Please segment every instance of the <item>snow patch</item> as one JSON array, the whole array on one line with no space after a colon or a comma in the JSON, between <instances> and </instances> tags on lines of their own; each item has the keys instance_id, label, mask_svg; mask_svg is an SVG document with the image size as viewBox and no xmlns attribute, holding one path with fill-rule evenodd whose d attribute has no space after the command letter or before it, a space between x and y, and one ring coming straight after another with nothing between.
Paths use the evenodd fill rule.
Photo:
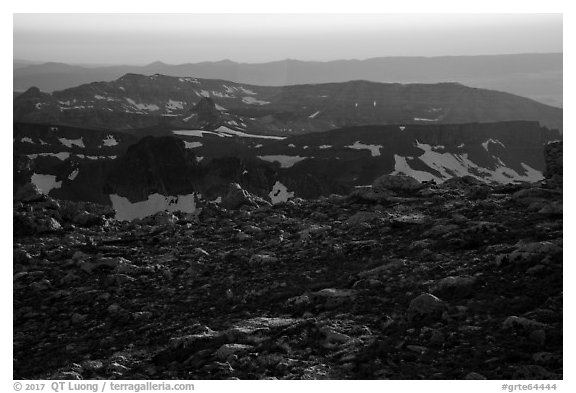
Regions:
<instances>
[{"instance_id":1,"label":"snow patch","mask_svg":"<svg viewBox=\"0 0 576 393\"><path fill-rule=\"evenodd\" d=\"M224 126L220 126L219 128L215 130L217 132L235 135L243 137L254 138L266 139L281 140L285 139L285 137L272 136L262 135L250 134L239 131L233 130L229 128Z\"/></svg>"},{"instance_id":2,"label":"snow patch","mask_svg":"<svg viewBox=\"0 0 576 393\"><path fill-rule=\"evenodd\" d=\"M138 109L143 110L157 111L161 109L156 105L154 104L149 104L137 103L132 99L130 98L125 98L129 103Z\"/></svg>"},{"instance_id":3,"label":"snow patch","mask_svg":"<svg viewBox=\"0 0 576 393\"><path fill-rule=\"evenodd\" d=\"M314 118L321 112L319 111L318 111L314 113L309 116L309 118Z\"/></svg>"},{"instance_id":4,"label":"snow patch","mask_svg":"<svg viewBox=\"0 0 576 393\"><path fill-rule=\"evenodd\" d=\"M185 148L190 149L200 147L204 145L200 142L192 142L184 141L185 145Z\"/></svg>"},{"instance_id":5,"label":"snow patch","mask_svg":"<svg viewBox=\"0 0 576 393\"><path fill-rule=\"evenodd\" d=\"M486 151L488 151L488 147L490 143L497 144L498 144L505 148L505 145L501 142L499 140L490 138L491 139L489 139L481 144Z\"/></svg>"},{"instance_id":6,"label":"snow patch","mask_svg":"<svg viewBox=\"0 0 576 393\"><path fill-rule=\"evenodd\" d=\"M228 110L224 107L216 103L215 106L215 108L219 111L226 111Z\"/></svg>"},{"instance_id":7,"label":"snow patch","mask_svg":"<svg viewBox=\"0 0 576 393\"><path fill-rule=\"evenodd\" d=\"M39 191L44 194L48 194L53 189L57 189L61 187L62 183L61 181L56 181L56 176L52 175L34 173L31 177L31 182L38 187Z\"/></svg>"},{"instance_id":8,"label":"snow patch","mask_svg":"<svg viewBox=\"0 0 576 393\"><path fill-rule=\"evenodd\" d=\"M239 90L235 87L230 87L226 85L222 85L225 90L227 94L231 94L233 98L235 90Z\"/></svg>"},{"instance_id":9,"label":"snow patch","mask_svg":"<svg viewBox=\"0 0 576 393\"><path fill-rule=\"evenodd\" d=\"M402 174L412 177L421 182L426 181L434 180L438 182L442 182L442 180L428 172L416 170L412 169L407 162L407 158L394 154L395 163L394 170L392 173L393 175Z\"/></svg>"},{"instance_id":10,"label":"snow patch","mask_svg":"<svg viewBox=\"0 0 576 393\"><path fill-rule=\"evenodd\" d=\"M204 158L203 156L197 156L196 159L197 163L201 162Z\"/></svg>"},{"instance_id":11,"label":"snow patch","mask_svg":"<svg viewBox=\"0 0 576 393\"><path fill-rule=\"evenodd\" d=\"M283 202L287 202L289 199L294 197L294 192L288 192L287 187L280 182L276 181L270 193L268 194L270 198L272 203L275 204Z\"/></svg>"},{"instance_id":12,"label":"snow patch","mask_svg":"<svg viewBox=\"0 0 576 393\"><path fill-rule=\"evenodd\" d=\"M288 145L288 147L293 148L297 147L295 145L291 143L291 144Z\"/></svg>"},{"instance_id":13,"label":"snow patch","mask_svg":"<svg viewBox=\"0 0 576 393\"><path fill-rule=\"evenodd\" d=\"M223 135L215 132L202 130L175 130L177 131L172 131L173 134L178 135L188 136L203 137L204 134L209 134L214 135L220 137L229 137L229 135Z\"/></svg>"},{"instance_id":14,"label":"snow patch","mask_svg":"<svg viewBox=\"0 0 576 393\"><path fill-rule=\"evenodd\" d=\"M64 145L69 148L71 148L73 144L79 147L85 148L85 147L82 136L81 138L73 140L68 139L64 138L59 138L59 142L60 141L62 145Z\"/></svg>"},{"instance_id":15,"label":"snow patch","mask_svg":"<svg viewBox=\"0 0 576 393\"><path fill-rule=\"evenodd\" d=\"M98 100L113 101L114 101L116 100L110 97L107 97L99 95L95 95L94 98Z\"/></svg>"},{"instance_id":16,"label":"snow patch","mask_svg":"<svg viewBox=\"0 0 576 393\"><path fill-rule=\"evenodd\" d=\"M243 93L250 95L256 95L257 93L251 90L247 89L243 87L239 87L240 91L241 89Z\"/></svg>"},{"instance_id":17,"label":"snow patch","mask_svg":"<svg viewBox=\"0 0 576 393\"><path fill-rule=\"evenodd\" d=\"M167 211L172 212L179 211L187 213L193 213L196 209L195 194L172 196L166 196L156 193L148 196L148 200L132 203L126 198L113 194L109 195L113 207L116 212L115 219L128 221L149 216L161 211Z\"/></svg>"},{"instance_id":18,"label":"snow patch","mask_svg":"<svg viewBox=\"0 0 576 393\"><path fill-rule=\"evenodd\" d=\"M407 157L403 157L395 154L394 156L395 162L394 170L391 174L395 175L399 174L403 174L414 178L421 182L423 181L436 180L440 180L430 173L424 171L420 171L412 169L409 165L407 161Z\"/></svg>"},{"instance_id":19,"label":"snow patch","mask_svg":"<svg viewBox=\"0 0 576 393\"><path fill-rule=\"evenodd\" d=\"M168 104L167 102L166 107L169 110L181 109L180 110L184 109L184 102L178 101L176 101L169 99Z\"/></svg>"},{"instance_id":20,"label":"snow patch","mask_svg":"<svg viewBox=\"0 0 576 393\"><path fill-rule=\"evenodd\" d=\"M406 127L404 126L399 126L399 129L402 131L404 131Z\"/></svg>"},{"instance_id":21,"label":"snow patch","mask_svg":"<svg viewBox=\"0 0 576 393\"><path fill-rule=\"evenodd\" d=\"M201 96L206 97L210 97L210 92L205 90L201 90L200 93Z\"/></svg>"},{"instance_id":22,"label":"snow patch","mask_svg":"<svg viewBox=\"0 0 576 393\"><path fill-rule=\"evenodd\" d=\"M364 144L359 141L357 141L352 145L344 146L352 149L361 150L366 149L370 151L373 157L380 156L380 148L384 147L381 145L372 145Z\"/></svg>"},{"instance_id":23,"label":"snow patch","mask_svg":"<svg viewBox=\"0 0 576 393\"><path fill-rule=\"evenodd\" d=\"M272 162L276 162L280 163L281 168L288 168L292 167L292 166L297 163L310 157L291 156L285 155L267 155L263 156L256 156L265 161Z\"/></svg>"},{"instance_id":24,"label":"snow patch","mask_svg":"<svg viewBox=\"0 0 576 393\"><path fill-rule=\"evenodd\" d=\"M471 176L485 182L511 183L520 182L535 182L543 179L542 173L523 163L521 165L526 173L523 175L504 165L502 161L497 158L495 170L481 167L469 159L467 154L440 153L434 150L435 147L416 141L416 146L425 152L417 158L430 168L439 173L439 177L427 172L415 170L410 167L405 157L395 155L395 168L393 174L402 173L413 177L420 181L433 180L440 183L454 176Z\"/></svg>"},{"instance_id":25,"label":"snow patch","mask_svg":"<svg viewBox=\"0 0 576 393\"><path fill-rule=\"evenodd\" d=\"M188 122L191 119L197 115L194 113L189 116L183 119L184 122Z\"/></svg>"},{"instance_id":26,"label":"snow patch","mask_svg":"<svg viewBox=\"0 0 576 393\"><path fill-rule=\"evenodd\" d=\"M118 145L118 143L114 137L113 135L109 135L104 139L103 140L103 146L105 146L109 147Z\"/></svg>"},{"instance_id":27,"label":"snow patch","mask_svg":"<svg viewBox=\"0 0 576 393\"><path fill-rule=\"evenodd\" d=\"M27 137L23 137L20 141L22 143L29 143L34 144L33 140L31 138Z\"/></svg>"},{"instance_id":28,"label":"snow patch","mask_svg":"<svg viewBox=\"0 0 576 393\"><path fill-rule=\"evenodd\" d=\"M422 118L414 117L414 121L431 122L435 122L439 120L440 119L432 119Z\"/></svg>"},{"instance_id":29,"label":"snow patch","mask_svg":"<svg viewBox=\"0 0 576 393\"><path fill-rule=\"evenodd\" d=\"M79 169L77 167L68 177L69 180L73 180L77 177L79 173Z\"/></svg>"},{"instance_id":30,"label":"snow patch","mask_svg":"<svg viewBox=\"0 0 576 393\"><path fill-rule=\"evenodd\" d=\"M70 154L69 152L62 152L58 153L43 153L31 154L27 155L28 158L33 159L37 158L39 156L50 156L55 157L63 161L69 158Z\"/></svg>"},{"instance_id":31,"label":"snow patch","mask_svg":"<svg viewBox=\"0 0 576 393\"><path fill-rule=\"evenodd\" d=\"M186 77L182 77L178 79L180 80L178 81L183 82L189 82L199 84L201 83L195 78Z\"/></svg>"},{"instance_id":32,"label":"snow patch","mask_svg":"<svg viewBox=\"0 0 576 393\"><path fill-rule=\"evenodd\" d=\"M259 100L253 97L242 97L242 102L253 105L265 105L270 103L270 102L262 100Z\"/></svg>"},{"instance_id":33,"label":"snow patch","mask_svg":"<svg viewBox=\"0 0 576 393\"><path fill-rule=\"evenodd\" d=\"M524 163L520 163L520 164L526 172L525 177L531 180L528 181L535 182L539 181L544 180L544 178L543 173L535 169Z\"/></svg>"},{"instance_id":34,"label":"snow patch","mask_svg":"<svg viewBox=\"0 0 576 393\"><path fill-rule=\"evenodd\" d=\"M83 159L97 160L104 159L116 159L117 157L116 155L106 156L96 156L80 154L76 154L77 157Z\"/></svg>"}]
</instances>

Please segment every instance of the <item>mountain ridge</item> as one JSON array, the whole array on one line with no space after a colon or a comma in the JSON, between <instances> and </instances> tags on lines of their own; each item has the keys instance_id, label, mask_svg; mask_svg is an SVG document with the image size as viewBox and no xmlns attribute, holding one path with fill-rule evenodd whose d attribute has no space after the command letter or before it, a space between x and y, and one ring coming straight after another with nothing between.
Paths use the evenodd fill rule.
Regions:
<instances>
[{"instance_id":1,"label":"mountain ridge","mask_svg":"<svg viewBox=\"0 0 576 393\"><path fill-rule=\"evenodd\" d=\"M75 86L79 84L101 80L106 81L114 80L127 72L134 72L148 74L161 73L173 76L180 75L211 79L223 79L241 83L272 86L317 83L339 82L356 79L365 79L381 82L397 81L407 83L421 82L425 83L444 81L457 78L457 82L481 88L496 88L515 94L522 95L556 106L562 106L562 53L533 54L419 57L379 57L362 60L336 60L324 62L289 60L261 63L240 63L229 61L190 63L172 65L160 62L155 62L141 66L122 65L99 67L88 67L76 66L75 71L54 72L54 70L42 72L42 66L34 68L20 68L14 70L14 86L17 91L25 90L31 86L38 86L41 90L52 91Z\"/></svg>"},{"instance_id":2,"label":"mountain ridge","mask_svg":"<svg viewBox=\"0 0 576 393\"><path fill-rule=\"evenodd\" d=\"M202 98L212 97L223 116L221 126L258 134L291 135L365 124L457 123L520 120L536 120L549 127L562 129L562 109L542 104L530 99L494 90L471 88L456 82L442 82L431 84L418 83L410 84L373 82L364 80L330 83L280 86L261 86L237 83L219 79L206 79L187 77L176 77L159 74L147 75L128 73L111 82L94 82L51 93L38 93L38 89L30 89L14 99L15 120L24 122L55 123L96 128L133 129L165 124L193 129L196 121L191 110Z\"/></svg>"}]
</instances>

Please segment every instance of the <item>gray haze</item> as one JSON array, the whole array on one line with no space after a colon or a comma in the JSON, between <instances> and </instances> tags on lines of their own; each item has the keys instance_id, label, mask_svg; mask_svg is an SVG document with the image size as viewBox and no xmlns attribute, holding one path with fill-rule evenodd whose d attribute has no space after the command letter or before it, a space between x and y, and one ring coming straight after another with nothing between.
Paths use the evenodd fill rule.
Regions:
<instances>
[{"instance_id":1,"label":"gray haze","mask_svg":"<svg viewBox=\"0 0 576 393\"><path fill-rule=\"evenodd\" d=\"M14 58L38 61L53 61L82 64L144 64L159 60L168 63L215 61L225 59L249 63L272 61L290 58L304 60L364 59L385 56L427 56L562 52L562 14L382 14L362 15L310 14L306 15L276 14L270 15L248 14L14 14Z\"/></svg>"}]
</instances>

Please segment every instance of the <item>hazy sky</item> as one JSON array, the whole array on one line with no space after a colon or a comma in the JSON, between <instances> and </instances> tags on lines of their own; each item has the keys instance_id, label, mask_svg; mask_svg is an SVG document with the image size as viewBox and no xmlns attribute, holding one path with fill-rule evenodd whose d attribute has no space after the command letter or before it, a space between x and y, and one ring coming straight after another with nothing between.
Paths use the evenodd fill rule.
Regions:
<instances>
[{"instance_id":1,"label":"hazy sky","mask_svg":"<svg viewBox=\"0 0 576 393\"><path fill-rule=\"evenodd\" d=\"M14 58L41 61L58 61L72 63L125 64L144 64L159 60L171 64L229 59L249 63L279 60L288 58L306 60L362 59L385 56L428 56L551 52L562 52L562 14L372 14L368 15L348 14L93 14L14 14Z\"/></svg>"}]
</instances>

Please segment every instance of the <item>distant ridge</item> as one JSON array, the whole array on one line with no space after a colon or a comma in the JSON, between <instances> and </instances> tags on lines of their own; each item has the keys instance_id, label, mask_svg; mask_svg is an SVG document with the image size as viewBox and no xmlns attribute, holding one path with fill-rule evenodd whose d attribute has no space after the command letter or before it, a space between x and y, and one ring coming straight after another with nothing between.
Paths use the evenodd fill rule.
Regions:
<instances>
[{"instance_id":1,"label":"distant ridge","mask_svg":"<svg viewBox=\"0 0 576 393\"><path fill-rule=\"evenodd\" d=\"M269 86L342 82L353 80L366 80L376 82L423 83L456 82L473 87L499 90L526 97L554 106L562 106L563 53L558 53L536 54L423 57L382 57L363 60L337 60L328 62L287 60L264 63L239 63L229 60L172 65L157 61L144 66L128 65L93 67L74 66L60 63L33 64L14 68L14 89L21 92L34 85L47 92L73 87L85 83L114 80L127 73L133 73L150 75L157 73L172 76L187 76L211 79L222 79L240 83Z\"/></svg>"},{"instance_id":2,"label":"distant ridge","mask_svg":"<svg viewBox=\"0 0 576 393\"><path fill-rule=\"evenodd\" d=\"M188 77L177 77L155 74L149 76L129 73L111 82L96 82L47 94L34 87L14 99L13 112L15 121L123 130L162 126L168 126L174 129L214 131L220 127L253 134L282 136L303 134L359 125L477 123L521 120L536 121L547 127L562 129L562 109L542 104L524 97L492 90L473 88L454 82L421 84L379 83L360 80L336 83L290 85L286 86L261 86L237 83L219 79L204 79ZM197 105L203 100L205 105Z\"/></svg>"}]
</instances>

